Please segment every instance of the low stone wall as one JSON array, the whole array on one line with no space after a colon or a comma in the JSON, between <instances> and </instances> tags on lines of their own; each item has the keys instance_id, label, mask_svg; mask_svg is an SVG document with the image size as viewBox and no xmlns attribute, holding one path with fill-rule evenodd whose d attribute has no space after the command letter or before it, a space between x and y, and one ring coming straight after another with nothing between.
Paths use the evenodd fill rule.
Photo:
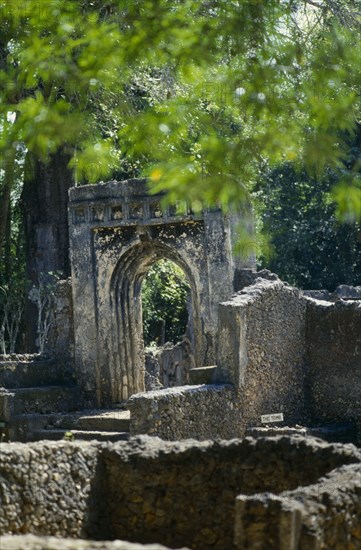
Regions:
<instances>
[{"instance_id":1,"label":"low stone wall","mask_svg":"<svg viewBox=\"0 0 361 550\"><path fill-rule=\"evenodd\" d=\"M272 281L258 278L253 285L245 288L228 301L220 304L219 317L218 380L233 383L238 393L240 406L242 413L243 430L249 427L260 425L262 414L283 413L286 424L303 423L307 420L305 401L306 374L305 367L305 315L306 305L298 290L288 286L277 280Z\"/></svg>"},{"instance_id":2,"label":"low stone wall","mask_svg":"<svg viewBox=\"0 0 361 550\"><path fill-rule=\"evenodd\" d=\"M154 447L145 446L142 453L124 454L124 447L113 448L106 457L108 513L112 537L144 542L159 541L169 546L186 545L193 549L232 549L235 516L234 509L235 498L239 493L250 494L266 491L278 492L315 482L320 476L343 463L354 461L352 446L343 454L340 448L301 438L272 438L255 441L251 439L218 443L207 442L200 444L188 441L172 445L155 442ZM255 519L253 528L258 527Z\"/></svg>"},{"instance_id":3,"label":"low stone wall","mask_svg":"<svg viewBox=\"0 0 361 550\"><path fill-rule=\"evenodd\" d=\"M270 550L296 550L300 549L317 550L321 548L337 550L354 549L361 548L361 464L342 467L332 472L315 484L277 495L266 493L249 496L242 495L236 498L235 546L240 550L247 548L266 548ZM257 530L253 529L257 522Z\"/></svg>"},{"instance_id":4,"label":"low stone wall","mask_svg":"<svg viewBox=\"0 0 361 550\"><path fill-rule=\"evenodd\" d=\"M303 494L316 495L318 479L329 472L351 472L351 469L333 470L344 465L361 463L361 453L351 445L331 445L315 439L298 436L208 442L168 442L152 437L139 437L124 443L86 444L59 442L24 444L2 444L0 459L0 535L13 534L55 535L61 537L78 537L108 540L117 538L142 543L157 542L172 547L186 546L196 550L221 550L234 548L235 498L241 494L249 496L266 491L278 495L285 491L291 491L289 506L298 499L305 510L303 521L311 526L314 502L318 503L317 513L323 516L318 525L338 524L334 516L339 508L332 512L332 502L324 502L322 481L318 497L304 499ZM345 477L333 478L348 508L353 514L350 530L361 520L361 501L355 499L357 483L351 474ZM269 518L266 513L264 523L256 516L246 530L251 543L257 539L259 528L267 531ZM342 528L347 532L349 523L345 521ZM301 488L311 484L310 493Z\"/></svg>"},{"instance_id":5,"label":"low stone wall","mask_svg":"<svg viewBox=\"0 0 361 550\"><path fill-rule=\"evenodd\" d=\"M28 533L59 536L82 537L91 535L96 503L96 470L98 462L98 451L96 446L85 444L49 443L36 443L27 445L17 443L1 444L0 463L0 535L11 533L17 534Z\"/></svg>"},{"instance_id":6,"label":"low stone wall","mask_svg":"<svg viewBox=\"0 0 361 550\"><path fill-rule=\"evenodd\" d=\"M307 346L308 382L312 412L312 421L317 422L340 422L361 420L361 300L340 300L333 302L323 301L307 298Z\"/></svg>"},{"instance_id":7,"label":"low stone wall","mask_svg":"<svg viewBox=\"0 0 361 550\"><path fill-rule=\"evenodd\" d=\"M132 435L139 434L155 435L167 440L177 440L191 438L201 440L218 438L229 439L241 435L240 413L235 400L235 393L231 385L199 385L195 386L182 386L133 395L129 400L127 404L131 414L130 419L130 431Z\"/></svg>"}]
</instances>

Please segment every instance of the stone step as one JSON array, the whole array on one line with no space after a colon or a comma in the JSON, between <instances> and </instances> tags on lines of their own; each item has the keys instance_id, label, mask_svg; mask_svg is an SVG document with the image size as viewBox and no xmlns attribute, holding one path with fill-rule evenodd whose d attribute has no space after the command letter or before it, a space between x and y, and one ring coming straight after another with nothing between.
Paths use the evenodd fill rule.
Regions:
<instances>
[{"instance_id":1,"label":"stone step","mask_svg":"<svg viewBox=\"0 0 361 550\"><path fill-rule=\"evenodd\" d=\"M67 369L56 363L53 359L39 360L19 361L0 361L0 387L11 388L18 388L59 385L72 383L72 373L70 369Z\"/></svg>"},{"instance_id":2,"label":"stone step","mask_svg":"<svg viewBox=\"0 0 361 550\"><path fill-rule=\"evenodd\" d=\"M74 385L62 386L50 386L22 388L16 388L11 391L15 394L14 403L14 410L17 415L22 414L28 414L35 413L48 414L56 412L65 412L74 411L79 408L80 400L80 392L78 387Z\"/></svg>"},{"instance_id":3,"label":"stone step","mask_svg":"<svg viewBox=\"0 0 361 550\"><path fill-rule=\"evenodd\" d=\"M126 410L112 410L108 411L98 411L82 415L78 419L76 423L76 428L82 430L109 431L129 431L130 425L130 411Z\"/></svg>"},{"instance_id":4,"label":"stone step","mask_svg":"<svg viewBox=\"0 0 361 550\"><path fill-rule=\"evenodd\" d=\"M59 440L63 439L65 435L68 440L76 440L91 441L95 440L100 441L127 441L130 436L129 432L114 432L98 431L72 430L70 431L62 429L44 429L42 430L36 430L32 435L32 441L49 440ZM72 436L69 436L71 432Z\"/></svg>"},{"instance_id":5,"label":"stone step","mask_svg":"<svg viewBox=\"0 0 361 550\"><path fill-rule=\"evenodd\" d=\"M32 413L30 414L22 414L14 416L11 419L10 426L11 424L11 440L14 441L26 442L30 441L32 436L32 432L38 430L45 429L49 420L50 415L37 413Z\"/></svg>"},{"instance_id":6,"label":"stone step","mask_svg":"<svg viewBox=\"0 0 361 550\"><path fill-rule=\"evenodd\" d=\"M127 410L117 410L91 410L63 413L39 414L41 413L22 414L14 416L11 421L12 435L12 440L25 442L32 440L34 432L41 430L55 430L59 429L62 431L79 430L84 431L125 432L130 430L130 412Z\"/></svg>"}]
</instances>

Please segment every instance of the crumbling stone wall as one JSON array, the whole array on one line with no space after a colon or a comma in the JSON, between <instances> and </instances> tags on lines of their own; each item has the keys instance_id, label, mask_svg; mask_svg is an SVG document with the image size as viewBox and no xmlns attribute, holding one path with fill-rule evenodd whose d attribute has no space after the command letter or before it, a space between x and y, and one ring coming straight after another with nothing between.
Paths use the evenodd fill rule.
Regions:
<instances>
[{"instance_id":1,"label":"crumbling stone wall","mask_svg":"<svg viewBox=\"0 0 361 550\"><path fill-rule=\"evenodd\" d=\"M305 305L298 290L288 286L278 280L267 280L258 278L253 285L245 288L232 297L229 301L220 304L219 317L218 379L233 384L238 393L239 405L242 411L242 423L244 428L259 424L261 415L283 412L286 423L303 422L306 416L305 389L306 382L305 361Z\"/></svg>"},{"instance_id":2,"label":"crumbling stone wall","mask_svg":"<svg viewBox=\"0 0 361 550\"><path fill-rule=\"evenodd\" d=\"M92 533L92 524L96 504L96 475L98 460L98 452L96 446L85 444L52 443L19 444L2 444L0 456L0 535L11 533L15 534L30 533L46 535L78 537L87 536Z\"/></svg>"},{"instance_id":3,"label":"crumbling stone wall","mask_svg":"<svg viewBox=\"0 0 361 550\"><path fill-rule=\"evenodd\" d=\"M309 392L312 411L312 421L317 422L340 422L361 420L361 300L342 300L330 301L307 298L307 338L306 336Z\"/></svg>"},{"instance_id":4,"label":"crumbling stone wall","mask_svg":"<svg viewBox=\"0 0 361 550\"><path fill-rule=\"evenodd\" d=\"M190 440L179 442L165 442L157 438L143 437L135 438L125 443L86 444L59 442L27 444L3 444L0 459L0 536L9 533L83 537L107 540L117 538L138 542L159 542L172 547L187 546L193 549L232 549L235 514L235 499L238 494L250 495L267 491L278 495L284 491L293 491L292 498L303 498L302 487L317 483L318 478L346 464L361 464L361 453L354 446L332 445L317 440L295 436L210 442L197 442ZM355 500L352 478L339 478L346 482L342 487L345 499L354 500L353 521L361 519L361 499ZM327 519L329 512L323 505L322 483L318 511ZM255 538L259 522L255 520L253 526ZM309 503L304 500L306 522Z\"/></svg>"},{"instance_id":5,"label":"crumbling stone wall","mask_svg":"<svg viewBox=\"0 0 361 550\"><path fill-rule=\"evenodd\" d=\"M321 292L302 292L285 284L271 274L266 273L267 279L258 278L249 270L240 270L239 282L252 282L226 302L220 304L219 317L218 380L233 383L238 393L238 402L242 415L242 422L245 429L260 424L260 415L283 412L286 424L306 423L354 422L358 427L358 439L361 435L361 296L359 289L341 286L332 294Z\"/></svg>"},{"instance_id":6,"label":"crumbling stone wall","mask_svg":"<svg viewBox=\"0 0 361 550\"><path fill-rule=\"evenodd\" d=\"M318 483L292 491L286 491L278 495L266 493L249 496L243 495L236 498L235 546L240 550L247 548L266 548L270 550L296 550L300 549L317 550L321 548L337 550L353 550L361 547L361 465L357 464L342 467L321 478ZM257 529L253 528L257 522Z\"/></svg>"},{"instance_id":7,"label":"crumbling stone wall","mask_svg":"<svg viewBox=\"0 0 361 550\"><path fill-rule=\"evenodd\" d=\"M72 379L72 370L68 363L65 366L57 361L52 354L26 354L22 355L18 355L0 356L0 387L11 388L31 387L65 383L69 383Z\"/></svg>"},{"instance_id":8,"label":"crumbling stone wall","mask_svg":"<svg viewBox=\"0 0 361 550\"><path fill-rule=\"evenodd\" d=\"M182 386L190 383L189 371L195 367L195 363L190 340L185 336L178 344L167 343L163 346L154 349L148 348L145 349L145 387L146 391L177 386Z\"/></svg>"},{"instance_id":9,"label":"crumbling stone wall","mask_svg":"<svg viewBox=\"0 0 361 550\"><path fill-rule=\"evenodd\" d=\"M151 391L163 388L163 385L161 381L160 370L160 365L159 356L160 352L159 348L154 349L146 348L144 355L145 379L145 391Z\"/></svg>"},{"instance_id":10,"label":"crumbling stone wall","mask_svg":"<svg viewBox=\"0 0 361 550\"><path fill-rule=\"evenodd\" d=\"M160 363L160 375L165 388L189 384L189 371L195 367L195 363L191 348L191 343L187 338L183 338L183 340L175 345L165 346L163 347L159 357Z\"/></svg>"},{"instance_id":11,"label":"crumbling stone wall","mask_svg":"<svg viewBox=\"0 0 361 550\"><path fill-rule=\"evenodd\" d=\"M233 548L233 538L235 514L234 509L235 496L241 492L249 494L265 491L278 492L315 482L319 476L346 460L351 463L353 454L335 457L336 447L332 450L319 442L313 442L302 439L275 438L267 440L251 440L196 444L189 441L177 444L172 453L168 445L162 444L157 452L146 447L141 455L137 453L125 459L121 447L113 448L105 459L108 478L111 482L108 495L109 506L108 510L113 538L127 536L128 540L147 541L159 541L172 546L183 544L195 550L213 548L221 550Z\"/></svg>"},{"instance_id":12,"label":"crumbling stone wall","mask_svg":"<svg viewBox=\"0 0 361 550\"><path fill-rule=\"evenodd\" d=\"M218 358L215 380L219 383L231 383L234 388L231 400L222 406L219 399L215 407L214 394L205 386L200 394L187 391L151 394L134 402L133 426L136 433L155 433L170 440L179 437L228 437L244 435L247 429L260 425L261 415L283 412L285 424L319 424L352 421L356 424L352 437L358 432L358 440L361 441L361 304L358 289L340 287L326 299L317 299L285 284L271 274L265 273L268 279L258 278L249 270L243 270L243 280L252 282L227 301L219 305ZM206 411L208 402L210 406L208 418L219 418L219 426L212 422L208 431L202 428L207 423L201 420L199 426L188 418L201 419L193 411L198 399L202 399L201 411ZM216 410L223 410L220 414L212 414ZM230 426L226 431L223 424Z\"/></svg>"},{"instance_id":13,"label":"crumbling stone wall","mask_svg":"<svg viewBox=\"0 0 361 550\"><path fill-rule=\"evenodd\" d=\"M232 257L235 217L224 216L219 209L206 209L197 215L188 207L182 213L173 207L163 207L161 203L163 195L149 195L145 180L129 180L121 182L113 181L104 184L76 187L70 190L69 217L74 306L75 336L75 359L78 380L87 398L100 406L128 399L130 395L144 390L144 366L140 291L142 281L152 263L163 258L170 259L185 271L191 290L194 358L196 366L214 364L219 302L227 298L232 291L235 268L242 265L252 267L254 258L245 261Z\"/></svg>"},{"instance_id":14,"label":"crumbling stone wall","mask_svg":"<svg viewBox=\"0 0 361 550\"><path fill-rule=\"evenodd\" d=\"M177 440L191 438L202 440L219 438L228 439L241 436L241 430L240 413L237 407L234 389L229 385L199 385L197 386L184 386L138 394L131 397L127 404L131 413L130 422L130 430L132 435L139 434L155 435L167 440Z\"/></svg>"}]
</instances>

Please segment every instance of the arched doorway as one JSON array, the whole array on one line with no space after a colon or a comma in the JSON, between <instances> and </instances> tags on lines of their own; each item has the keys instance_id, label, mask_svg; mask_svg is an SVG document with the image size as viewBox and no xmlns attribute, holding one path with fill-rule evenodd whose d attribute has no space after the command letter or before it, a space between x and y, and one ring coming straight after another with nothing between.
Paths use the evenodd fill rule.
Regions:
<instances>
[{"instance_id":1,"label":"arched doorway","mask_svg":"<svg viewBox=\"0 0 361 550\"><path fill-rule=\"evenodd\" d=\"M182 269L172 261L163 259L156 262L152 265L143 280L142 289L143 335L145 350L145 390L149 391L188 384L190 383L189 372L194 366L194 357L195 353L192 309L191 298L191 289L186 276Z\"/></svg>"},{"instance_id":2,"label":"arched doorway","mask_svg":"<svg viewBox=\"0 0 361 550\"><path fill-rule=\"evenodd\" d=\"M241 265L252 266L247 261L243 263L233 256L233 241L236 218L223 214L219 209L207 209L197 214L186 208L181 213L174 206L162 206L163 195L150 195L145 180L129 180L124 182L113 181L96 185L76 187L70 190L69 219L71 254L75 345L74 352L77 380L88 406L106 407L128 398L131 394L144 390L143 340L142 336L140 295L142 281L149 268L157 259L164 258L172 260L184 270L190 283L194 317L195 351L195 366L213 365L217 357L219 304L232 294L236 272Z\"/></svg>"},{"instance_id":3,"label":"arched doorway","mask_svg":"<svg viewBox=\"0 0 361 550\"><path fill-rule=\"evenodd\" d=\"M171 261L162 259L154 263L150 268L143 280L142 289L143 331L145 347L157 347L162 346L167 342L175 344L180 341L187 331L188 321L191 316L190 299L191 290L184 272L178 265Z\"/></svg>"},{"instance_id":4,"label":"arched doorway","mask_svg":"<svg viewBox=\"0 0 361 550\"><path fill-rule=\"evenodd\" d=\"M133 246L122 255L114 272L112 280L112 304L114 325L115 345L117 351L116 364L118 392L113 396L120 401L124 401L132 394L145 390L144 348L142 306L141 293L142 283L151 266L157 261L163 259L169 259L181 268L185 274L189 283L192 313L192 339L191 343L194 365L200 365L201 327L199 305L195 280L192 271L177 252L158 242L144 242Z\"/></svg>"}]
</instances>

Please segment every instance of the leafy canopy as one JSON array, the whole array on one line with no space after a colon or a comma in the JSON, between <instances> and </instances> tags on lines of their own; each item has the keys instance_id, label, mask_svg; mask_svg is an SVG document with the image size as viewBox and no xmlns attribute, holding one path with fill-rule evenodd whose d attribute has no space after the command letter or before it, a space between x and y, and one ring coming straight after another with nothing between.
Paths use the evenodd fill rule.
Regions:
<instances>
[{"instance_id":1,"label":"leafy canopy","mask_svg":"<svg viewBox=\"0 0 361 550\"><path fill-rule=\"evenodd\" d=\"M169 200L188 199L196 210L203 203L220 203L226 208L243 200L266 158L271 165L286 161L304 164L317 175L330 165L340 171L339 202L351 215L360 214L361 194L359 165L345 169L342 135L352 133L360 114L360 2L348 2L298 0L220 0L213 2L156 0L90 1L44 0L38 3L2 0L0 4L1 16L0 63L2 132L0 150L5 154L19 142L44 159L59 147L66 147L73 157L72 163L80 179L95 181L107 175L119 161L119 153L145 169L154 191L167 190ZM164 85L164 94L139 110L129 109L129 102L124 90L130 78L145 65L155 71L167 69L179 88ZM110 132L98 126L92 108L110 91L117 97L110 114L115 122ZM9 113L16 114L12 124L4 125Z\"/></svg>"},{"instance_id":2,"label":"leafy canopy","mask_svg":"<svg viewBox=\"0 0 361 550\"><path fill-rule=\"evenodd\" d=\"M265 174L261 183L257 186L254 196L258 215L258 224L262 223L262 234L266 236L268 245L259 257L259 261L263 267L267 267L294 286L305 289L325 289L332 291L340 284L361 285L361 229L360 224L341 223L336 214L336 205L332 191L335 184L336 175L330 170L323 178L316 181L305 171L296 171L292 163L286 163L280 167Z\"/></svg>"}]
</instances>

